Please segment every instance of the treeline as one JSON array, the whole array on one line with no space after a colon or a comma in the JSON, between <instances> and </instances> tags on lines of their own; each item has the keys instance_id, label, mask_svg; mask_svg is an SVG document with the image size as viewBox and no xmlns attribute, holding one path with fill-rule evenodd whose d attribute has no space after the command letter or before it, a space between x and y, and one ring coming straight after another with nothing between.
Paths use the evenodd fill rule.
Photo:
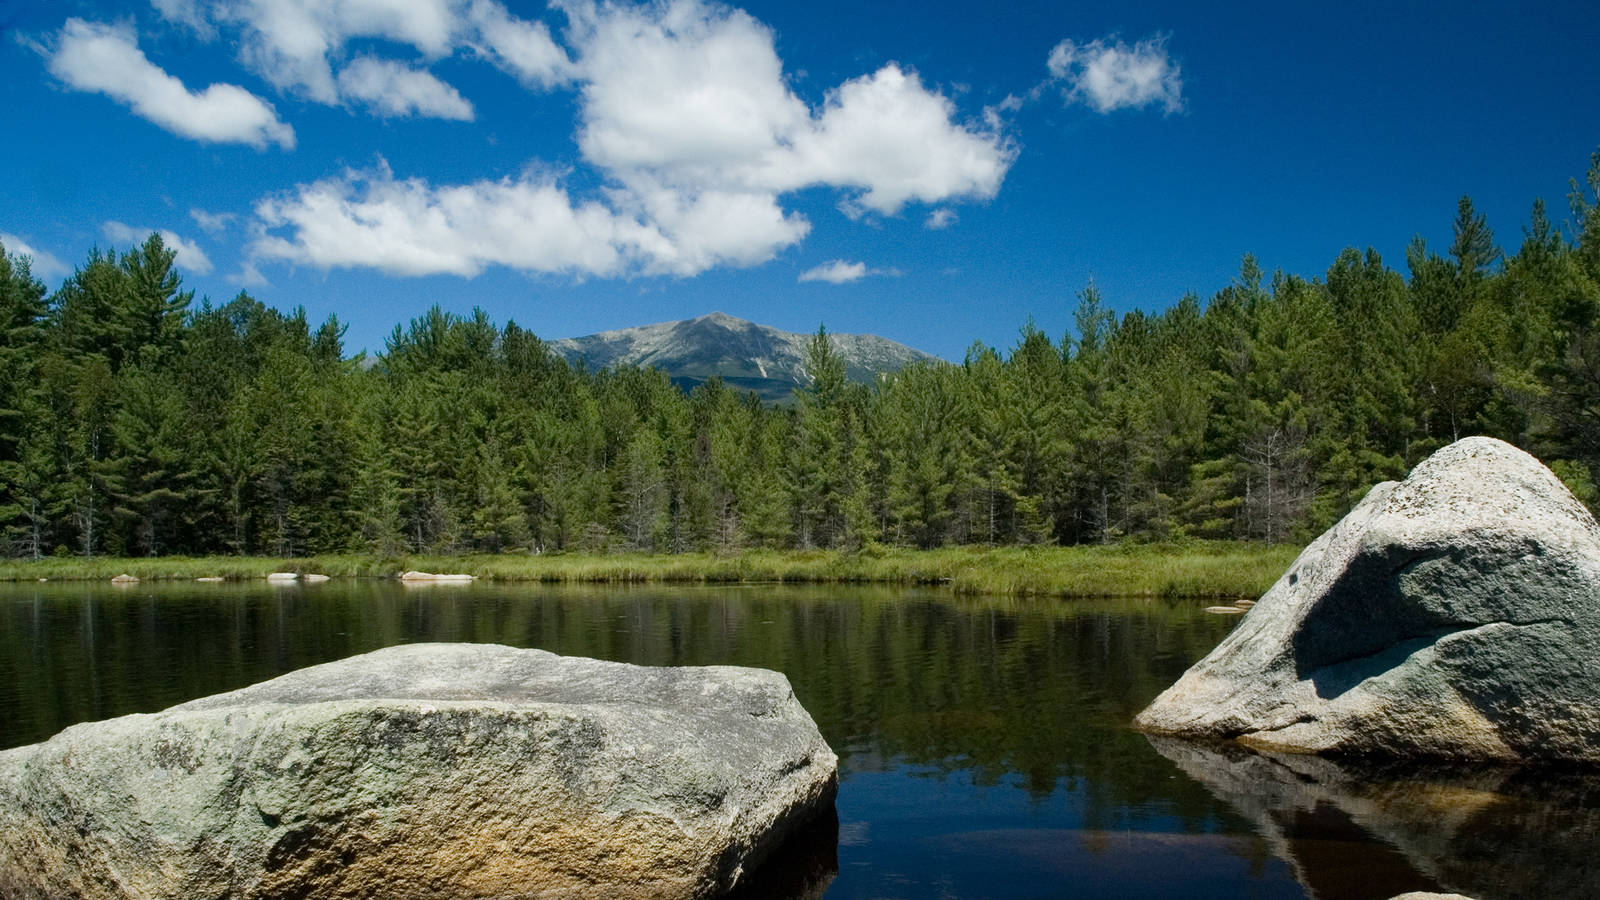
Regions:
<instances>
[{"instance_id":1,"label":"treeline","mask_svg":"<svg viewBox=\"0 0 1600 900\"><path fill-rule=\"evenodd\" d=\"M813 383L788 407L768 407L713 380L685 395L656 370L587 371L567 364L524 328L432 310L394 331L380 357L345 358L336 317L312 328L301 310L284 315L243 294L222 306L193 302L158 235L126 253L94 253L51 295L23 259L0 252L0 549L13 556L462 552L903 545L1075 543L1196 537L1299 541L1335 520L1376 481L1400 476L1430 451L1466 433L1498 435L1540 455L1591 504L1600 451L1600 151L1584 185L1574 185L1570 234L1553 225L1538 202L1516 250L1502 254L1483 216L1463 197L1446 255L1413 241L1403 275L1371 251L1344 250L1319 280L1265 272L1247 255L1236 281L1203 304L1191 294L1160 314L1112 314L1092 285L1077 296L1074 332L1059 343L1029 323L1009 353L974 345L961 364L915 365L870 387L846 381L844 365L820 331L807 360Z\"/></svg>"}]
</instances>

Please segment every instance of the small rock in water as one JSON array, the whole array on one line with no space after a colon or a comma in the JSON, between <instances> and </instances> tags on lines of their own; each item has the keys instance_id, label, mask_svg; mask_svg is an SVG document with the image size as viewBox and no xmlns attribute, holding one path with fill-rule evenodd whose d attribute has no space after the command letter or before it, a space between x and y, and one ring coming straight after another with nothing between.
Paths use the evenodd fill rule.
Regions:
<instances>
[{"instance_id":1,"label":"small rock in water","mask_svg":"<svg viewBox=\"0 0 1600 900\"><path fill-rule=\"evenodd\" d=\"M310 573L303 576L302 581L306 583L316 584L326 582L330 580L330 575Z\"/></svg>"},{"instance_id":2,"label":"small rock in water","mask_svg":"<svg viewBox=\"0 0 1600 900\"><path fill-rule=\"evenodd\" d=\"M299 577L297 573L289 572L275 572L267 575L266 579L268 583L276 583L280 584L289 583L297 581Z\"/></svg>"},{"instance_id":3,"label":"small rock in water","mask_svg":"<svg viewBox=\"0 0 1600 900\"><path fill-rule=\"evenodd\" d=\"M1205 612L1213 614L1224 615L1242 615L1246 610L1237 606L1210 606L1205 608Z\"/></svg>"},{"instance_id":4,"label":"small rock in water","mask_svg":"<svg viewBox=\"0 0 1600 900\"><path fill-rule=\"evenodd\" d=\"M226 579L220 576L204 576L195 578L195 582L212 583L222 582Z\"/></svg>"},{"instance_id":5,"label":"small rock in water","mask_svg":"<svg viewBox=\"0 0 1600 900\"><path fill-rule=\"evenodd\" d=\"M131 584L138 583L141 579L124 573L113 577L109 580L113 584Z\"/></svg>"},{"instance_id":6,"label":"small rock in water","mask_svg":"<svg viewBox=\"0 0 1600 900\"><path fill-rule=\"evenodd\" d=\"M1228 637L1137 717L1137 725L1147 732L1232 737L1254 747L1287 752L1511 760L1547 759L1600 762L1600 612L1600 525L1551 472L1527 453L1493 438L1466 438L1437 451L1402 482L1378 484L1346 517L1313 542Z\"/></svg>"},{"instance_id":7,"label":"small rock in water","mask_svg":"<svg viewBox=\"0 0 1600 900\"><path fill-rule=\"evenodd\" d=\"M416 571L407 571L398 576L402 582L471 582L477 577L469 574L438 574Z\"/></svg>"},{"instance_id":8,"label":"small rock in water","mask_svg":"<svg viewBox=\"0 0 1600 900\"><path fill-rule=\"evenodd\" d=\"M1247 610L1254 607L1257 603L1257 601L1248 599L1243 599L1235 601L1234 605L1242 609L1246 609Z\"/></svg>"},{"instance_id":9,"label":"small rock in water","mask_svg":"<svg viewBox=\"0 0 1600 900\"><path fill-rule=\"evenodd\" d=\"M440 897L709 898L736 888L791 834L832 811L837 760L781 673L740 667L642 667L493 645L415 643L289 673L277 679L152 713L72 726L45 743L0 752L0 897Z\"/></svg>"}]
</instances>

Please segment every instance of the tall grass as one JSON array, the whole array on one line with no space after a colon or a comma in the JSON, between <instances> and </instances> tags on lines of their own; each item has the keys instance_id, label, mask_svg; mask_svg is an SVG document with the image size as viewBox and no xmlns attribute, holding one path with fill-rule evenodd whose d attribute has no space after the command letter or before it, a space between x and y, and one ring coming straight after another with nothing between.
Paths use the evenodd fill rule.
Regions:
<instances>
[{"instance_id":1,"label":"tall grass","mask_svg":"<svg viewBox=\"0 0 1600 900\"><path fill-rule=\"evenodd\" d=\"M319 573L341 577L392 577L403 571L465 572L486 580L558 583L849 583L903 585L947 585L957 593L1011 596L1097 597L1134 595L1231 598L1259 596L1288 567L1298 549L1290 546L1198 541L1173 544L1138 544L1084 547L959 547L924 551L873 547L859 552L750 550L727 554L518 554L382 558L359 555L328 555L297 559L237 557L74 558L0 562L0 581L63 580L103 580L124 573L146 580L187 580L207 576L242 580L260 578L271 572Z\"/></svg>"}]
</instances>

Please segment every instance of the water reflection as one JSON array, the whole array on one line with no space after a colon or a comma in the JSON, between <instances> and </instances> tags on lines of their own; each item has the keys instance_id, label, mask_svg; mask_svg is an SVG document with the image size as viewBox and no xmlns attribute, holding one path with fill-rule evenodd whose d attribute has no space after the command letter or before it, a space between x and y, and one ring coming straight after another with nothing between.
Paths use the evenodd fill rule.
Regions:
<instances>
[{"instance_id":1,"label":"water reflection","mask_svg":"<svg viewBox=\"0 0 1600 900\"><path fill-rule=\"evenodd\" d=\"M1573 770L1333 761L1317 757L1257 753L1232 743L1198 743L1165 737L1149 737L1153 748L1252 821L1277 856L1286 861L1310 897L1381 900L1411 890L1454 892L1485 900L1500 898L1600 896L1600 869L1594 865L1592 848L1600 827L1600 775Z\"/></svg>"},{"instance_id":2,"label":"water reflection","mask_svg":"<svg viewBox=\"0 0 1600 900\"><path fill-rule=\"evenodd\" d=\"M409 591L393 581L340 581L270 590L265 584L0 585L0 747L36 742L75 722L153 710L353 654L416 640L492 642L650 665L748 664L783 671L841 759L836 826L765 874L762 896L850 898L929 897L1385 897L1415 887L1453 887L1474 896L1600 896L1582 857L1600 829L1593 781L1478 772L1453 780L1325 769L1318 760L1281 761L1230 751L1151 743L1128 727L1133 715L1227 633L1237 620L1204 615L1203 604L1142 599L1085 603L967 599L944 592L863 588L696 587L560 588L478 583Z\"/></svg>"}]
</instances>

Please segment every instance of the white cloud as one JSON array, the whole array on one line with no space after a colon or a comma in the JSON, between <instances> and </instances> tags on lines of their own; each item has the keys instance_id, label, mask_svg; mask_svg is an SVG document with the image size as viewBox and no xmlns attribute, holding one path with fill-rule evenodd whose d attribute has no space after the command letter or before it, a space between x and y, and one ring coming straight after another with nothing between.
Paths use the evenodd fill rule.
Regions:
<instances>
[{"instance_id":1,"label":"white cloud","mask_svg":"<svg viewBox=\"0 0 1600 900\"><path fill-rule=\"evenodd\" d=\"M216 31L207 14L205 0L151 0L152 5L167 20L186 27L203 39L210 40L215 38Z\"/></svg>"},{"instance_id":2,"label":"white cloud","mask_svg":"<svg viewBox=\"0 0 1600 900\"><path fill-rule=\"evenodd\" d=\"M6 254L16 257L30 257L30 271L33 276L42 280L49 279L68 274L70 268L58 258L47 252L37 249L14 234L0 232L0 242Z\"/></svg>"},{"instance_id":3,"label":"white cloud","mask_svg":"<svg viewBox=\"0 0 1600 900\"><path fill-rule=\"evenodd\" d=\"M472 277L488 265L501 265L526 271L609 277L634 272L691 276L718 265L752 265L767 261L780 249L798 242L810 228L802 216L784 213L772 196L710 191L692 195L641 181L611 193L612 204L574 201L552 176L531 172L518 178L435 187L420 179L396 179L385 164L372 172L354 172L301 187L292 195L264 200L255 211L264 229L251 246L252 257L303 263L321 268L368 267L399 275L453 274Z\"/></svg>"},{"instance_id":4,"label":"white cloud","mask_svg":"<svg viewBox=\"0 0 1600 900\"><path fill-rule=\"evenodd\" d=\"M252 246L253 258L283 260L322 267L371 267L406 276L446 272L470 277L490 265L579 276L692 275L717 266L755 266L803 240L811 226L804 216L784 209L783 195L815 185L843 189L846 207L894 216L908 204L993 197L1016 153L997 127L961 124L951 101L896 64L843 83L815 110L790 91L769 29L741 11L684 0L645 6L593 4L576 0L568 5L570 58L559 46L542 47L547 32L539 24L522 23L510 32L529 47L524 64L508 43L471 46L537 85L570 79L579 92L581 155L604 177L605 187L594 200L574 199L549 173L444 186L394 176L385 166L316 182L260 203L255 211L264 229ZM468 8L469 32L507 16L497 3L479 0Z\"/></svg>"},{"instance_id":5,"label":"white cloud","mask_svg":"<svg viewBox=\"0 0 1600 900\"><path fill-rule=\"evenodd\" d=\"M332 106L343 100L333 73L332 59L340 55L348 41L357 38L379 39L410 46L429 59L445 56L455 47L460 27L459 4L450 0L216 0L204 20L239 28L241 61L278 88Z\"/></svg>"},{"instance_id":6,"label":"white cloud","mask_svg":"<svg viewBox=\"0 0 1600 900\"><path fill-rule=\"evenodd\" d=\"M233 213L218 213L214 214L197 208L191 208L189 213L191 218L206 232L213 235L223 232L238 217Z\"/></svg>"},{"instance_id":7,"label":"white cloud","mask_svg":"<svg viewBox=\"0 0 1600 900\"><path fill-rule=\"evenodd\" d=\"M368 267L399 275L455 274L471 277L490 264L530 271L606 276L621 273L628 257L646 245L663 245L665 238L650 227L617 215L599 202L576 204L551 178L531 173L522 177L435 188L420 179L396 180L386 165L367 173L354 172L300 187L294 195L263 200L255 211L266 229L251 246L254 257L311 264L320 268ZM282 227L291 230L289 238L270 232Z\"/></svg>"},{"instance_id":8,"label":"white cloud","mask_svg":"<svg viewBox=\"0 0 1600 900\"><path fill-rule=\"evenodd\" d=\"M111 220L102 224L102 233L113 243L142 245L152 232L159 234L165 246L176 253L175 262L194 273L201 275L209 274L214 268L209 258L194 242L186 240L171 230L133 227L119 221Z\"/></svg>"},{"instance_id":9,"label":"white cloud","mask_svg":"<svg viewBox=\"0 0 1600 900\"><path fill-rule=\"evenodd\" d=\"M830 91L820 111L811 109L788 89L770 30L743 12L680 0L663 6L621 8L583 4L570 9L582 97L581 151L590 162L614 171L646 171L665 183L779 194L819 184L860 190L859 205L892 216L909 201L934 202L957 198L987 199L996 193L1016 151L995 129L967 127L954 121L955 107L946 97L925 87L917 75L891 64Z\"/></svg>"},{"instance_id":10,"label":"white cloud","mask_svg":"<svg viewBox=\"0 0 1600 900\"><path fill-rule=\"evenodd\" d=\"M847 262L843 260L833 260L803 272L798 279L799 283L820 281L836 285L857 281L870 276L881 276L898 277L902 273L896 268L869 268L864 262Z\"/></svg>"},{"instance_id":11,"label":"white cloud","mask_svg":"<svg viewBox=\"0 0 1600 900\"><path fill-rule=\"evenodd\" d=\"M338 84L341 93L345 98L363 102L383 117L419 115L470 122L474 117L473 107L457 90L425 70L417 69L395 61L362 56L354 60L339 73Z\"/></svg>"},{"instance_id":12,"label":"white cloud","mask_svg":"<svg viewBox=\"0 0 1600 900\"><path fill-rule=\"evenodd\" d=\"M634 175L625 186L609 192L614 207L653 225L663 240L640 245L637 262L645 274L693 275L718 265L751 266L768 261L782 249L798 243L809 231L810 223L800 214L785 213L774 194L749 191L671 187L646 175Z\"/></svg>"},{"instance_id":13,"label":"white cloud","mask_svg":"<svg viewBox=\"0 0 1600 900\"><path fill-rule=\"evenodd\" d=\"M470 49L531 86L548 87L564 82L569 62L544 23L514 18L495 0L215 0L151 0L167 20L185 25L204 37L215 37L220 25L237 31L240 61L280 90L329 106L358 101L384 116L419 115L470 121L471 106L460 94L412 60L382 59L365 54L335 73L352 40L384 41L412 48L426 62L445 57L460 49Z\"/></svg>"},{"instance_id":14,"label":"white cloud","mask_svg":"<svg viewBox=\"0 0 1600 900\"><path fill-rule=\"evenodd\" d=\"M823 112L806 131L793 136L792 164L780 167L779 178L792 188L819 183L863 188L859 202L870 209L893 216L909 201L935 203L952 199L987 199L995 196L1016 152L997 132L975 130L953 123L954 106L945 96L926 90L916 75L891 64L874 74L851 80L830 94Z\"/></svg>"},{"instance_id":15,"label":"white cloud","mask_svg":"<svg viewBox=\"0 0 1600 900\"><path fill-rule=\"evenodd\" d=\"M926 220L925 227L931 230L941 230L954 223L958 218L956 213L948 207L941 207L933 210Z\"/></svg>"},{"instance_id":16,"label":"white cloud","mask_svg":"<svg viewBox=\"0 0 1600 900\"><path fill-rule=\"evenodd\" d=\"M1053 48L1046 62L1052 78L1065 82L1064 97L1068 104L1082 101L1100 113L1159 104L1170 114L1183 109L1181 69L1169 56L1164 35L1145 39L1130 47L1119 39L1097 39L1083 45L1065 39Z\"/></svg>"},{"instance_id":17,"label":"white cloud","mask_svg":"<svg viewBox=\"0 0 1600 900\"><path fill-rule=\"evenodd\" d=\"M781 143L809 120L807 107L786 88L770 31L745 13L735 10L710 10L691 0L655 7L578 6L569 10L574 23L569 37L578 49L583 123L577 138L585 158L607 169L652 171L678 182L743 182L762 191L773 188L759 171L780 148Z\"/></svg>"},{"instance_id":18,"label":"white cloud","mask_svg":"<svg viewBox=\"0 0 1600 900\"><path fill-rule=\"evenodd\" d=\"M225 280L244 288L253 288L268 287L272 283L260 272L254 261L246 261L242 266L239 272L226 276Z\"/></svg>"},{"instance_id":19,"label":"white cloud","mask_svg":"<svg viewBox=\"0 0 1600 900\"><path fill-rule=\"evenodd\" d=\"M571 62L566 53L553 39L547 26L543 22L519 20L509 15L503 6L491 0L474 0L465 14L474 34L468 38L468 44L476 52L531 87L550 88L566 82L571 76Z\"/></svg>"},{"instance_id":20,"label":"white cloud","mask_svg":"<svg viewBox=\"0 0 1600 900\"><path fill-rule=\"evenodd\" d=\"M217 83L197 93L189 91L180 81L152 63L138 47L132 29L86 22L75 18L68 20L57 37L48 65L52 74L74 89L104 94L130 107L134 113L179 136L210 142L246 143L260 148L273 143L290 150L296 142L292 128L278 119L271 105L236 85Z\"/></svg>"}]
</instances>

